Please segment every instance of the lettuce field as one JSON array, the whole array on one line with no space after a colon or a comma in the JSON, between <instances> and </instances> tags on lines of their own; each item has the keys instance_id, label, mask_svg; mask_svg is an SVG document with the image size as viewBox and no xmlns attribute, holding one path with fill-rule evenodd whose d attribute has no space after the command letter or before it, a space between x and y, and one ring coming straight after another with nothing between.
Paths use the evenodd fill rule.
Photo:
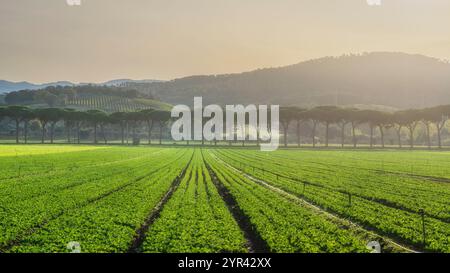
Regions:
<instances>
[{"instance_id":1,"label":"lettuce field","mask_svg":"<svg viewBox=\"0 0 450 273\"><path fill-rule=\"evenodd\" d=\"M159 253L212 252L279 252L283 253L350 252L371 252L369 242L378 242L383 252L450 252L450 152L440 151L376 150L326 150L290 149L266 152L248 148L170 147L143 147L63 145L0 145L0 252L71 252L69 245L75 241L83 252L106 253L145 252Z\"/></svg>"}]
</instances>

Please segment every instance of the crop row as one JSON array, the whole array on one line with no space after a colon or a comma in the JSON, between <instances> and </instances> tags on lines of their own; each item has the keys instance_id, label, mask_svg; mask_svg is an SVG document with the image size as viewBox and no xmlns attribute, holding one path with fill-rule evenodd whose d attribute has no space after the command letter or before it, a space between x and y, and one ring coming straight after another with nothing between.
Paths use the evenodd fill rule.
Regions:
<instances>
[{"instance_id":1,"label":"crop row","mask_svg":"<svg viewBox=\"0 0 450 273\"><path fill-rule=\"evenodd\" d=\"M158 172L163 171L176 165L178 160L186 157L189 151L170 149L155 157L147 157L139 165L132 161L115 168L98 169L98 175L93 177L91 173L84 173L82 169L67 178L67 182L57 177L51 180L44 178L44 182L29 184L29 187L23 188L16 186L1 200L0 219L0 249L8 247L19 239L23 238L39 229L48 222L58 218L71 210L76 210L102 199L151 176ZM18 198L21 196L28 196L28 198ZM6 192L4 188L1 192Z\"/></svg>"},{"instance_id":2,"label":"crop row","mask_svg":"<svg viewBox=\"0 0 450 273\"><path fill-rule=\"evenodd\" d=\"M150 228L143 246L143 252L242 252L246 251L244 237L237 224L228 210L224 202L219 195L205 167L202 156L199 150L195 150L193 161L179 187L165 206L160 216Z\"/></svg>"},{"instance_id":3,"label":"crop row","mask_svg":"<svg viewBox=\"0 0 450 273\"><path fill-rule=\"evenodd\" d=\"M254 159L247 154L245 159L235 155L231 156L220 153L221 159L232 165L236 168L240 168L254 176L284 190L292 193L340 215L353 219L365 226L375 229L381 233L397 238L404 242L432 251L437 251L446 252L450 251L450 225L438 219L430 218L425 218L425 239L423 235L423 229L421 215L411 210L405 210L400 208L389 206L378 200L373 200L364 195L367 191L363 188L367 186L364 180L352 188L346 188L357 192L362 196L346 194L326 185L326 182L322 182L318 185L307 183L303 183L286 177L286 172L284 168L272 165L266 162L262 158ZM385 194L384 198L396 198L391 195ZM291 167L288 176L297 169ZM412 206L415 203L408 203L402 200L402 203ZM253 166L258 166L259 169L253 171ZM244 168L243 162L249 167ZM404 190L399 186L398 191Z\"/></svg>"},{"instance_id":4,"label":"crop row","mask_svg":"<svg viewBox=\"0 0 450 273\"><path fill-rule=\"evenodd\" d=\"M221 158L230 160L236 163L242 168L247 167L246 171L251 171L253 174L253 167L255 167L255 171L254 175L266 178L286 177L298 182L305 182L309 184L327 188L333 191L348 192L361 197L380 203L412 212L419 213L419 209L423 209L428 216L440 219L446 222L450 221L450 186L444 183L423 182L415 178L390 176L377 173L358 170L348 170L341 168L335 168L325 163L322 164L329 167L325 170L311 165L310 160L306 162L303 160L297 162L274 155L269 160L265 157L250 151L243 154L242 152L216 151Z\"/></svg>"},{"instance_id":5,"label":"crop row","mask_svg":"<svg viewBox=\"0 0 450 273\"><path fill-rule=\"evenodd\" d=\"M244 176L221 164L211 156L208 151L206 154L207 161L213 171L217 177L235 198L239 206L250 219L256 231L266 242L272 252L364 252L368 250L365 248L366 242L350 228L345 229L318 213L305 206L300 203L295 203L285 197L250 180Z\"/></svg>"},{"instance_id":6,"label":"crop row","mask_svg":"<svg viewBox=\"0 0 450 273\"><path fill-rule=\"evenodd\" d=\"M37 146L41 149L35 148L30 148L30 153L23 153L20 148L15 154L8 153L9 147L0 147L0 157L1 161L0 170L0 184L4 184L9 181L20 178L22 180L33 176L54 175L65 176L65 174L72 172L80 168L90 168L94 169L101 166L105 166L122 162L146 156L150 153L154 153L161 150L154 148L145 153L140 149L130 149L126 150L122 148L111 149L86 147L82 146L72 150L72 146L61 147L60 149L52 149L55 147L49 147L49 152L39 151L47 147Z\"/></svg>"}]
</instances>

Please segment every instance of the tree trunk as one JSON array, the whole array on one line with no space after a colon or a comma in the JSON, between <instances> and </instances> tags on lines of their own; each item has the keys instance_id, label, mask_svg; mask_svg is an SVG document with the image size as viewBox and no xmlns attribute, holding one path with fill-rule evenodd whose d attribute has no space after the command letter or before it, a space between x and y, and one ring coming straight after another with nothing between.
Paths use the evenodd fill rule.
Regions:
<instances>
[{"instance_id":1,"label":"tree trunk","mask_svg":"<svg viewBox=\"0 0 450 273\"><path fill-rule=\"evenodd\" d=\"M162 143L162 131L163 125L164 124L160 123L160 127L159 130L160 128L159 133L159 145L163 144ZM202 139L202 146L203 144L203 137Z\"/></svg>"},{"instance_id":2,"label":"tree trunk","mask_svg":"<svg viewBox=\"0 0 450 273\"><path fill-rule=\"evenodd\" d=\"M316 132L316 127L317 123L315 122L313 122L312 134L312 138L313 148L317 147L316 146L315 136Z\"/></svg>"},{"instance_id":3,"label":"tree trunk","mask_svg":"<svg viewBox=\"0 0 450 273\"><path fill-rule=\"evenodd\" d=\"M357 146L356 132L355 128L356 130L355 126L356 127L354 123L352 123L352 135L353 147L356 148Z\"/></svg>"},{"instance_id":4,"label":"tree trunk","mask_svg":"<svg viewBox=\"0 0 450 273\"><path fill-rule=\"evenodd\" d=\"M411 149L414 148L414 127L409 126L411 127L407 128L409 129L410 135L410 147Z\"/></svg>"},{"instance_id":5,"label":"tree trunk","mask_svg":"<svg viewBox=\"0 0 450 273\"><path fill-rule=\"evenodd\" d=\"M427 121L427 123L425 123L426 129L427 139L428 149L431 149L431 142L430 129L430 125Z\"/></svg>"},{"instance_id":6,"label":"tree trunk","mask_svg":"<svg viewBox=\"0 0 450 273\"><path fill-rule=\"evenodd\" d=\"M325 147L328 147L329 145L329 124L330 126L329 122L326 122L326 136L325 143Z\"/></svg>"},{"instance_id":7,"label":"tree trunk","mask_svg":"<svg viewBox=\"0 0 450 273\"><path fill-rule=\"evenodd\" d=\"M107 144L107 140L106 135L104 130L104 126L102 125L100 125L101 132L103 137L104 143L105 144Z\"/></svg>"},{"instance_id":8,"label":"tree trunk","mask_svg":"<svg viewBox=\"0 0 450 273\"><path fill-rule=\"evenodd\" d=\"M54 131L55 123L51 123L50 133L50 137L51 143L52 145L54 142Z\"/></svg>"},{"instance_id":9,"label":"tree trunk","mask_svg":"<svg viewBox=\"0 0 450 273\"><path fill-rule=\"evenodd\" d=\"M126 143L128 146L129 142L129 123L127 120L126 125Z\"/></svg>"},{"instance_id":10,"label":"tree trunk","mask_svg":"<svg viewBox=\"0 0 450 273\"><path fill-rule=\"evenodd\" d=\"M249 135L247 131L246 125L244 125L243 128L244 140L243 138L242 147L246 146L245 145L245 142L247 138Z\"/></svg>"},{"instance_id":11,"label":"tree trunk","mask_svg":"<svg viewBox=\"0 0 450 273\"><path fill-rule=\"evenodd\" d=\"M284 147L287 147L287 132L288 126L287 124L283 124L284 140Z\"/></svg>"},{"instance_id":12,"label":"tree trunk","mask_svg":"<svg viewBox=\"0 0 450 273\"><path fill-rule=\"evenodd\" d=\"M71 143L71 128L66 122L66 127L67 139L68 143Z\"/></svg>"},{"instance_id":13,"label":"tree trunk","mask_svg":"<svg viewBox=\"0 0 450 273\"><path fill-rule=\"evenodd\" d=\"M125 131L124 124L122 123L120 124L121 130L121 144L124 145L125 141Z\"/></svg>"},{"instance_id":14,"label":"tree trunk","mask_svg":"<svg viewBox=\"0 0 450 273\"><path fill-rule=\"evenodd\" d=\"M345 142L345 123L341 124L341 147L344 148Z\"/></svg>"},{"instance_id":15,"label":"tree trunk","mask_svg":"<svg viewBox=\"0 0 450 273\"><path fill-rule=\"evenodd\" d=\"M151 142L151 133L153 126L153 121L151 120L152 121L147 121L148 129L148 143L150 146Z\"/></svg>"},{"instance_id":16,"label":"tree trunk","mask_svg":"<svg viewBox=\"0 0 450 273\"><path fill-rule=\"evenodd\" d=\"M397 130L398 142L399 148L402 148L401 135L401 128L400 126Z\"/></svg>"},{"instance_id":17,"label":"tree trunk","mask_svg":"<svg viewBox=\"0 0 450 273\"><path fill-rule=\"evenodd\" d=\"M42 123L42 130L41 143L44 144L45 138L45 131L46 123Z\"/></svg>"},{"instance_id":18,"label":"tree trunk","mask_svg":"<svg viewBox=\"0 0 450 273\"><path fill-rule=\"evenodd\" d=\"M77 144L80 144L80 128L81 126L79 121L77 124Z\"/></svg>"},{"instance_id":19,"label":"tree trunk","mask_svg":"<svg viewBox=\"0 0 450 273\"><path fill-rule=\"evenodd\" d=\"M27 119L24 124L24 141L26 145L28 142L28 125L29 121Z\"/></svg>"},{"instance_id":20,"label":"tree trunk","mask_svg":"<svg viewBox=\"0 0 450 273\"><path fill-rule=\"evenodd\" d=\"M95 122L94 127L94 143L97 144L97 125Z\"/></svg>"},{"instance_id":21,"label":"tree trunk","mask_svg":"<svg viewBox=\"0 0 450 273\"><path fill-rule=\"evenodd\" d=\"M20 120L18 119L15 120L16 126L16 144L20 143L19 142L19 131L20 127L19 129L20 124Z\"/></svg>"},{"instance_id":22,"label":"tree trunk","mask_svg":"<svg viewBox=\"0 0 450 273\"><path fill-rule=\"evenodd\" d=\"M382 126L379 126L379 129L381 137L381 143L383 149L385 147L384 136L384 130Z\"/></svg>"},{"instance_id":23,"label":"tree trunk","mask_svg":"<svg viewBox=\"0 0 450 273\"><path fill-rule=\"evenodd\" d=\"M442 148L441 139L441 127L439 123L436 124L437 130L438 142L438 146L440 150Z\"/></svg>"},{"instance_id":24,"label":"tree trunk","mask_svg":"<svg viewBox=\"0 0 450 273\"><path fill-rule=\"evenodd\" d=\"M260 129L259 124L256 129L256 144L258 148L260 145Z\"/></svg>"},{"instance_id":25,"label":"tree trunk","mask_svg":"<svg viewBox=\"0 0 450 273\"><path fill-rule=\"evenodd\" d=\"M301 122L299 119L297 122L297 141L298 147L301 147L301 141L300 128Z\"/></svg>"},{"instance_id":26,"label":"tree trunk","mask_svg":"<svg viewBox=\"0 0 450 273\"><path fill-rule=\"evenodd\" d=\"M370 125L370 148L373 148L373 134L374 126L372 125Z\"/></svg>"}]
</instances>

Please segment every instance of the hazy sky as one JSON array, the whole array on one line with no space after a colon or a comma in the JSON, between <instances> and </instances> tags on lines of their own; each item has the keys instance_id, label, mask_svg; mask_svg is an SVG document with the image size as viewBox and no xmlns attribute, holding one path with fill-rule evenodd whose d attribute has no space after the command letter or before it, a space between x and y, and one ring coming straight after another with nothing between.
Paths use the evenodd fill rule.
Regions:
<instances>
[{"instance_id":1,"label":"hazy sky","mask_svg":"<svg viewBox=\"0 0 450 273\"><path fill-rule=\"evenodd\" d=\"M450 59L450 0L382 0L382 6L369 6L365 0L82 0L82 6L68 6L65 0L0 0L0 79L39 82L66 80L77 82L98 82L116 78L151 79L169 79L196 74L214 74L245 71L260 68L286 65L317 57L374 51L398 51L423 54L439 58Z\"/></svg>"}]
</instances>

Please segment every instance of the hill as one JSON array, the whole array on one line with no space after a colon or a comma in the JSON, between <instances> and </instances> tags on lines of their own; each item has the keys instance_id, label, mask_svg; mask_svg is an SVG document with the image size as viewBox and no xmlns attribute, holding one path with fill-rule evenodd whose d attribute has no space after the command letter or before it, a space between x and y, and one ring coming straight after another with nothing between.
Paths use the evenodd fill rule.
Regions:
<instances>
[{"instance_id":1,"label":"hill","mask_svg":"<svg viewBox=\"0 0 450 273\"><path fill-rule=\"evenodd\" d=\"M51 86L71 86L76 85L70 82L66 81L52 82L53 83L38 84L30 83L25 81L21 82L13 82L2 80L0 80L0 94L14 91L23 90L35 90L45 88Z\"/></svg>"},{"instance_id":2,"label":"hill","mask_svg":"<svg viewBox=\"0 0 450 273\"><path fill-rule=\"evenodd\" d=\"M163 81L155 80L141 80L123 79L114 79L116 80L112 80L105 82L97 84L94 85L116 86L123 86L127 84L128 83L148 83L161 82Z\"/></svg>"},{"instance_id":3,"label":"hill","mask_svg":"<svg viewBox=\"0 0 450 273\"><path fill-rule=\"evenodd\" d=\"M143 80L121 79L116 79L100 83L74 83L67 81L61 81L41 84L37 84L24 81L22 82L13 82L4 80L0 80L0 94L16 91L25 90L37 90L45 88L52 86L54 87L59 86L77 86L86 85L109 86L122 86L128 83L145 83L162 82L157 80Z\"/></svg>"},{"instance_id":4,"label":"hill","mask_svg":"<svg viewBox=\"0 0 450 273\"><path fill-rule=\"evenodd\" d=\"M256 103L307 106L330 104L345 105L376 105L399 108L420 107L432 106L438 104L450 103L450 63L421 55L414 55L401 53L377 52L357 55L346 55L339 57L326 57L308 61L284 67L261 69L245 73L186 77L165 82L149 83L129 83L128 86L136 89L143 93L170 103L187 103L191 104L194 96L203 96L206 103Z\"/></svg>"}]
</instances>

